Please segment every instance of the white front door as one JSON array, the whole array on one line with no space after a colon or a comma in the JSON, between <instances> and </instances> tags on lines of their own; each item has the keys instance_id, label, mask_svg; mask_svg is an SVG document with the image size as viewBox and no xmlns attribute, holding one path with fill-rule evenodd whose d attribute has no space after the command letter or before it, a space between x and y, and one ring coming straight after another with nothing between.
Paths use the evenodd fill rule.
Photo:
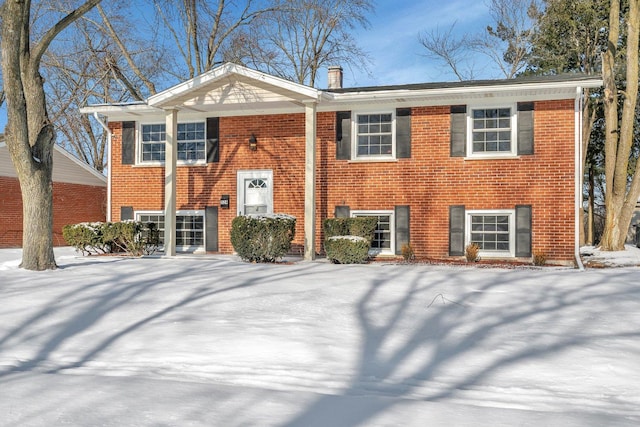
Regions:
<instances>
[{"instance_id":1,"label":"white front door","mask_svg":"<svg viewBox=\"0 0 640 427\"><path fill-rule=\"evenodd\" d=\"M270 170L253 170L249 171L238 171L237 178L237 205L238 215L256 214L263 213L273 213L273 172Z\"/></svg>"}]
</instances>

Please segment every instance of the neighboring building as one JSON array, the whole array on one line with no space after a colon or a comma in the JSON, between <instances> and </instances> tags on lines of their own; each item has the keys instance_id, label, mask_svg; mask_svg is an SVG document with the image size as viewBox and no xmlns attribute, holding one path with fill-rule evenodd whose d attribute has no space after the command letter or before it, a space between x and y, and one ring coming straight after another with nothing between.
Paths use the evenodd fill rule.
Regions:
<instances>
[{"instance_id":1,"label":"neighboring building","mask_svg":"<svg viewBox=\"0 0 640 427\"><path fill-rule=\"evenodd\" d=\"M89 221L105 221L107 178L60 147L56 145L53 152L53 204L54 214L53 235L54 245L59 246L67 245L62 236L62 227L67 224ZM22 247L23 212L21 192L15 169L11 161L8 149L4 143L0 143L0 248Z\"/></svg>"},{"instance_id":2,"label":"neighboring building","mask_svg":"<svg viewBox=\"0 0 640 427\"><path fill-rule=\"evenodd\" d=\"M380 225L373 244L377 254L396 256L404 243L410 243L419 258L443 259L462 256L470 241L482 245L481 256L530 261L533 251L543 251L551 262L573 263L578 249L577 232L581 195L580 132L582 89L601 86L601 79L575 75L508 80L420 84L342 89L342 69L330 68L330 89L318 90L232 64L226 64L158 94L141 103L90 106L83 109L110 129L110 187L108 215L113 221L128 218L157 221L165 231L166 253L195 250L233 253L229 237L232 219L237 215L259 212L282 212L298 217L295 243L309 260L322 251L322 221L330 216L376 215Z\"/></svg>"}]
</instances>

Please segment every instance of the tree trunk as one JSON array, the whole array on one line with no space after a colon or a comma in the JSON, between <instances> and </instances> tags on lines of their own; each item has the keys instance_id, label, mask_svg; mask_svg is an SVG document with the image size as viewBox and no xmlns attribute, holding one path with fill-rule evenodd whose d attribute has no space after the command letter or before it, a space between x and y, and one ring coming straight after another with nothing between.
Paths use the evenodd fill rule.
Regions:
<instances>
[{"instance_id":1,"label":"tree trunk","mask_svg":"<svg viewBox=\"0 0 640 427\"><path fill-rule=\"evenodd\" d=\"M604 103L605 109L605 173L606 183L605 204L606 212L604 232L601 243L602 250L616 251L623 250L635 205L640 193L640 165L636 165L636 170L631 185L627 186L629 158L632 146L638 90L638 57L640 14L640 0L629 0L629 9L626 21L627 25L626 67L625 74L626 88L623 99L621 119L618 123L618 96L615 80L616 47L619 40L620 0L611 0L608 49L603 56L603 77L605 89Z\"/></svg>"},{"instance_id":2,"label":"tree trunk","mask_svg":"<svg viewBox=\"0 0 640 427\"><path fill-rule=\"evenodd\" d=\"M47 170L43 169L21 181L21 189L23 204L24 225L23 230L23 257L20 267L29 270L36 270L55 269L56 265L53 250L52 230L53 226L53 219L52 186L51 180L47 177Z\"/></svg>"},{"instance_id":3,"label":"tree trunk","mask_svg":"<svg viewBox=\"0 0 640 427\"><path fill-rule=\"evenodd\" d=\"M5 140L20 183L23 205L23 257L20 267L31 270L56 269L56 265L53 250L53 230L52 155L55 138L53 126L48 117L43 82L39 69L41 57L55 36L72 22L80 17L96 4L100 0L89 0L77 9L70 13L44 33L37 43L31 39L30 26L30 0L4 2L0 7L2 11L2 68L7 107L7 121Z\"/></svg>"}]
</instances>

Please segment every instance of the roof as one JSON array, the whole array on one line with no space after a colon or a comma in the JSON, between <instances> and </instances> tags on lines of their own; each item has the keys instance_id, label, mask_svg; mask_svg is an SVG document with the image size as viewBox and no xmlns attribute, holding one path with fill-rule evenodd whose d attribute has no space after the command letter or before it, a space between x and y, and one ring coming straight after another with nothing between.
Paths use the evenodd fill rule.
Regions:
<instances>
[{"instance_id":1,"label":"roof","mask_svg":"<svg viewBox=\"0 0 640 427\"><path fill-rule=\"evenodd\" d=\"M563 83L567 82L576 83L581 81L590 86L593 81L602 81L599 77L590 76L585 74L571 73L556 75L530 76L523 76L511 79L492 79L463 81L441 82L433 82L409 84L380 86L373 86L335 89L327 89L326 92L337 93L370 92L380 91L423 90L446 89L465 88L495 86L501 86L517 84L536 84ZM598 86L602 85L601 82Z\"/></svg>"},{"instance_id":2,"label":"roof","mask_svg":"<svg viewBox=\"0 0 640 427\"><path fill-rule=\"evenodd\" d=\"M113 121L136 120L143 118L156 119L164 117L169 110L178 110L182 117L203 115L228 116L293 113L303 113L305 105L311 102L316 103L318 111L336 111L361 108L371 108L379 104L393 105L397 107L429 106L462 104L474 101L485 102L497 97L501 100L526 101L565 99L574 99L580 95L582 88L602 87L602 80L598 77L574 74L528 77L504 80L483 80L460 82L421 83L413 84L320 90L295 83L238 65L227 63L199 76L150 97L144 102L124 104L94 105L80 109L83 113L104 115Z\"/></svg>"},{"instance_id":3,"label":"roof","mask_svg":"<svg viewBox=\"0 0 640 427\"><path fill-rule=\"evenodd\" d=\"M63 182L67 183L106 187L107 183L106 177L87 164L81 161L58 145L54 145L53 156L53 182ZM11 161L9 152L5 142L0 142L0 176L9 177L17 177L16 171Z\"/></svg>"}]
</instances>

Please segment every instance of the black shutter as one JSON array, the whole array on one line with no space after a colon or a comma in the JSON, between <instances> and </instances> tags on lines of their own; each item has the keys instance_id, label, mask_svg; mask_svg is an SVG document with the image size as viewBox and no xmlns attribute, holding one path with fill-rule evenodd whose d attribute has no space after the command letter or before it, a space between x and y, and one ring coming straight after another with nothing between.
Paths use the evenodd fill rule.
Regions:
<instances>
[{"instance_id":1,"label":"black shutter","mask_svg":"<svg viewBox=\"0 0 640 427\"><path fill-rule=\"evenodd\" d=\"M529 103L518 103L517 127L518 127L517 137L518 139L517 143L518 155L530 155L534 154L534 102Z\"/></svg>"},{"instance_id":2,"label":"black shutter","mask_svg":"<svg viewBox=\"0 0 640 427\"><path fill-rule=\"evenodd\" d=\"M451 106L450 111L451 128L450 129L450 153L451 157L462 157L466 156L466 136L467 118L466 105L459 105L457 106Z\"/></svg>"},{"instance_id":3,"label":"black shutter","mask_svg":"<svg viewBox=\"0 0 640 427\"><path fill-rule=\"evenodd\" d=\"M465 239L465 205L457 205L449 207L449 256L460 256L465 254L465 247L464 243Z\"/></svg>"},{"instance_id":4,"label":"black shutter","mask_svg":"<svg viewBox=\"0 0 640 427\"><path fill-rule=\"evenodd\" d=\"M336 160L351 160L351 111L341 111L336 113Z\"/></svg>"},{"instance_id":5,"label":"black shutter","mask_svg":"<svg viewBox=\"0 0 640 427\"><path fill-rule=\"evenodd\" d=\"M121 206L120 213L120 219L121 221L128 220L133 220L134 218L134 211L132 206Z\"/></svg>"},{"instance_id":6,"label":"black shutter","mask_svg":"<svg viewBox=\"0 0 640 427\"><path fill-rule=\"evenodd\" d=\"M398 108L396 111L396 158L411 158L411 108Z\"/></svg>"},{"instance_id":7,"label":"black shutter","mask_svg":"<svg viewBox=\"0 0 640 427\"><path fill-rule=\"evenodd\" d=\"M350 210L349 206L340 205L335 207L335 210L334 214L335 218L346 218L350 217Z\"/></svg>"},{"instance_id":8,"label":"black shutter","mask_svg":"<svg viewBox=\"0 0 640 427\"><path fill-rule=\"evenodd\" d=\"M219 162L219 117L211 117L206 119L206 135L207 163L215 162Z\"/></svg>"},{"instance_id":9,"label":"black shutter","mask_svg":"<svg viewBox=\"0 0 640 427\"><path fill-rule=\"evenodd\" d=\"M516 210L515 229L516 227L515 244L515 257L528 257L532 256L532 207L529 205L517 205Z\"/></svg>"},{"instance_id":10,"label":"black shutter","mask_svg":"<svg viewBox=\"0 0 640 427\"><path fill-rule=\"evenodd\" d=\"M395 254L402 254L402 246L410 243L410 206L407 205L403 206L395 206Z\"/></svg>"},{"instance_id":11,"label":"black shutter","mask_svg":"<svg viewBox=\"0 0 640 427\"><path fill-rule=\"evenodd\" d=\"M218 251L218 206L206 206L205 209L205 218L206 234L205 251Z\"/></svg>"},{"instance_id":12,"label":"black shutter","mask_svg":"<svg viewBox=\"0 0 640 427\"><path fill-rule=\"evenodd\" d=\"M127 121L122 123L122 165L130 165L135 163L135 121Z\"/></svg>"}]
</instances>

